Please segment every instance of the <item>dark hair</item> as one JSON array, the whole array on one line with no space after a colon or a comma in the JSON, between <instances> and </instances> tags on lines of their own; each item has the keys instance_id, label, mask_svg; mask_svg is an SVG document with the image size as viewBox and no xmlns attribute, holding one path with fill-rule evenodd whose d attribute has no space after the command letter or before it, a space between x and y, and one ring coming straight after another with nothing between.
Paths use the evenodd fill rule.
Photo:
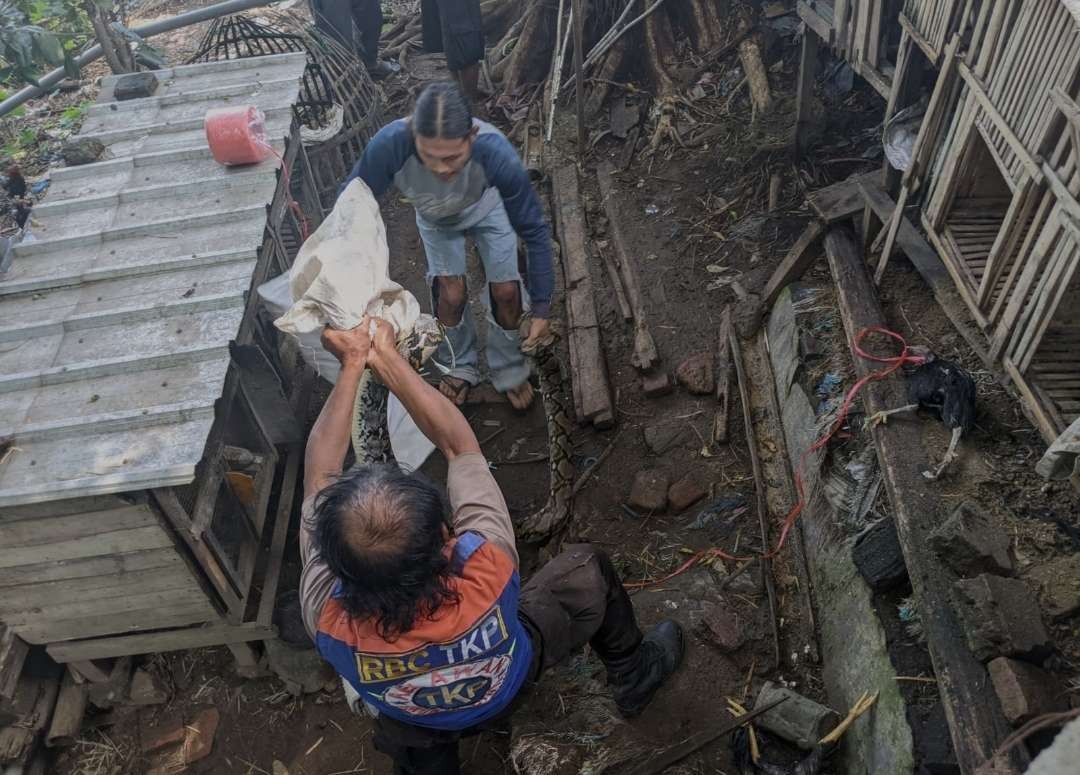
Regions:
<instances>
[{"instance_id":1,"label":"dark hair","mask_svg":"<svg viewBox=\"0 0 1080 775\"><path fill-rule=\"evenodd\" d=\"M373 620L378 634L390 642L414 627L418 619L432 616L442 605L459 601L458 593L450 586L451 572L449 560L445 554L444 505L438 489L422 476L404 473L393 464L358 467L345 473L318 494L314 505L316 545L321 556L340 581L340 603L351 617Z\"/></svg>"},{"instance_id":2,"label":"dark hair","mask_svg":"<svg viewBox=\"0 0 1080 775\"><path fill-rule=\"evenodd\" d=\"M414 134L425 138L440 139L461 139L468 136L473 126L471 109L467 98L456 83L449 82L437 82L424 88L417 100L413 113L411 124Z\"/></svg>"}]
</instances>

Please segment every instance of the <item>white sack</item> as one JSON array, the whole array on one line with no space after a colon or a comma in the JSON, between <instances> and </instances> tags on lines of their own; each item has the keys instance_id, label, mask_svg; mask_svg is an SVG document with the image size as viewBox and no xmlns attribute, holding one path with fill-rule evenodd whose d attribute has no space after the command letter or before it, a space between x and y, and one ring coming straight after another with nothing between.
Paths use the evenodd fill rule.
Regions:
<instances>
[{"instance_id":1,"label":"white sack","mask_svg":"<svg viewBox=\"0 0 1080 775\"><path fill-rule=\"evenodd\" d=\"M333 210L301 247L290 273L290 287L293 305L275 324L280 330L294 334L320 331L326 324L345 331L356 326L364 315L380 317L392 323L397 332L412 330L420 314L419 304L413 295L388 277L389 256L384 225L374 196L363 181L354 178L339 197Z\"/></svg>"},{"instance_id":2,"label":"white sack","mask_svg":"<svg viewBox=\"0 0 1080 775\"><path fill-rule=\"evenodd\" d=\"M414 296L388 277L389 258L384 225L376 202L369 188L361 180L353 180L341 195L333 211L303 245L291 270L259 286L257 292L279 329L297 337L303 357L321 376L335 384L340 372L340 365L336 358L321 346L321 331L327 323L340 330L355 327L366 313L391 321L397 331L412 329L420 315L419 305ZM421 432L395 396L390 395L387 422L394 454L402 468L409 471L418 469L435 448Z\"/></svg>"}]
</instances>

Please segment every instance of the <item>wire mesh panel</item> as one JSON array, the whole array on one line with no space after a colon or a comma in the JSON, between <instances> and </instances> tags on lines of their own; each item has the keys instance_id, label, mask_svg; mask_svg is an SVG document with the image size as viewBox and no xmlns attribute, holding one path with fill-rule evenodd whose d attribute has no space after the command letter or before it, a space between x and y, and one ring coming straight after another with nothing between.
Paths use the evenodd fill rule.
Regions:
<instances>
[{"instance_id":1,"label":"wire mesh panel","mask_svg":"<svg viewBox=\"0 0 1080 775\"><path fill-rule=\"evenodd\" d=\"M366 144L382 125L385 97L358 59L337 42L322 34L304 17L291 12L262 13L261 18L269 19L269 25L242 14L220 18L212 23L191 62L202 62L251 57L287 52L305 52L308 56L300 97L293 108L301 126L311 172L321 204L326 211L331 208L340 182L358 158Z\"/></svg>"}]
</instances>

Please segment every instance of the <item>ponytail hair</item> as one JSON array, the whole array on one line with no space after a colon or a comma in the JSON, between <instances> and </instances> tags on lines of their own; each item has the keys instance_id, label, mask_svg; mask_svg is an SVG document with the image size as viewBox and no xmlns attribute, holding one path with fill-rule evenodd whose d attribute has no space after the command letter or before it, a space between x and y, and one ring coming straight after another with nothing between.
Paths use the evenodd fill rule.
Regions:
<instances>
[{"instance_id":1,"label":"ponytail hair","mask_svg":"<svg viewBox=\"0 0 1080 775\"><path fill-rule=\"evenodd\" d=\"M467 98L456 84L451 82L439 82L427 86L421 93L417 100L412 117L411 124L414 135L429 139L464 139L472 132L473 126L471 109Z\"/></svg>"}]
</instances>

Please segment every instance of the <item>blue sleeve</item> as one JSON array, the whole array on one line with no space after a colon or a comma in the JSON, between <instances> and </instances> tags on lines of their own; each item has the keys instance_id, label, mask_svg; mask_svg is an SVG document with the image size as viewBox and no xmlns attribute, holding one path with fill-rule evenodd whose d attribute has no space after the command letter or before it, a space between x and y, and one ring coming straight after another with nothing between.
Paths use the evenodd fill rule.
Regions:
<instances>
[{"instance_id":1,"label":"blue sleeve","mask_svg":"<svg viewBox=\"0 0 1080 775\"><path fill-rule=\"evenodd\" d=\"M554 287L553 255L550 228L545 220L541 206L528 174L515 149L505 136L499 133L484 133L477 138L473 151L474 156L484 167L489 183L499 191L511 224L526 246L528 256L527 287L529 292L533 316L540 318L548 318Z\"/></svg>"},{"instance_id":2,"label":"blue sleeve","mask_svg":"<svg viewBox=\"0 0 1080 775\"><path fill-rule=\"evenodd\" d=\"M377 199L392 185L395 175L402 167L413 152L413 142L411 132L405 120L400 119L383 126L367 144L360 158L338 189L338 197L353 179L359 178L367 184Z\"/></svg>"}]
</instances>

